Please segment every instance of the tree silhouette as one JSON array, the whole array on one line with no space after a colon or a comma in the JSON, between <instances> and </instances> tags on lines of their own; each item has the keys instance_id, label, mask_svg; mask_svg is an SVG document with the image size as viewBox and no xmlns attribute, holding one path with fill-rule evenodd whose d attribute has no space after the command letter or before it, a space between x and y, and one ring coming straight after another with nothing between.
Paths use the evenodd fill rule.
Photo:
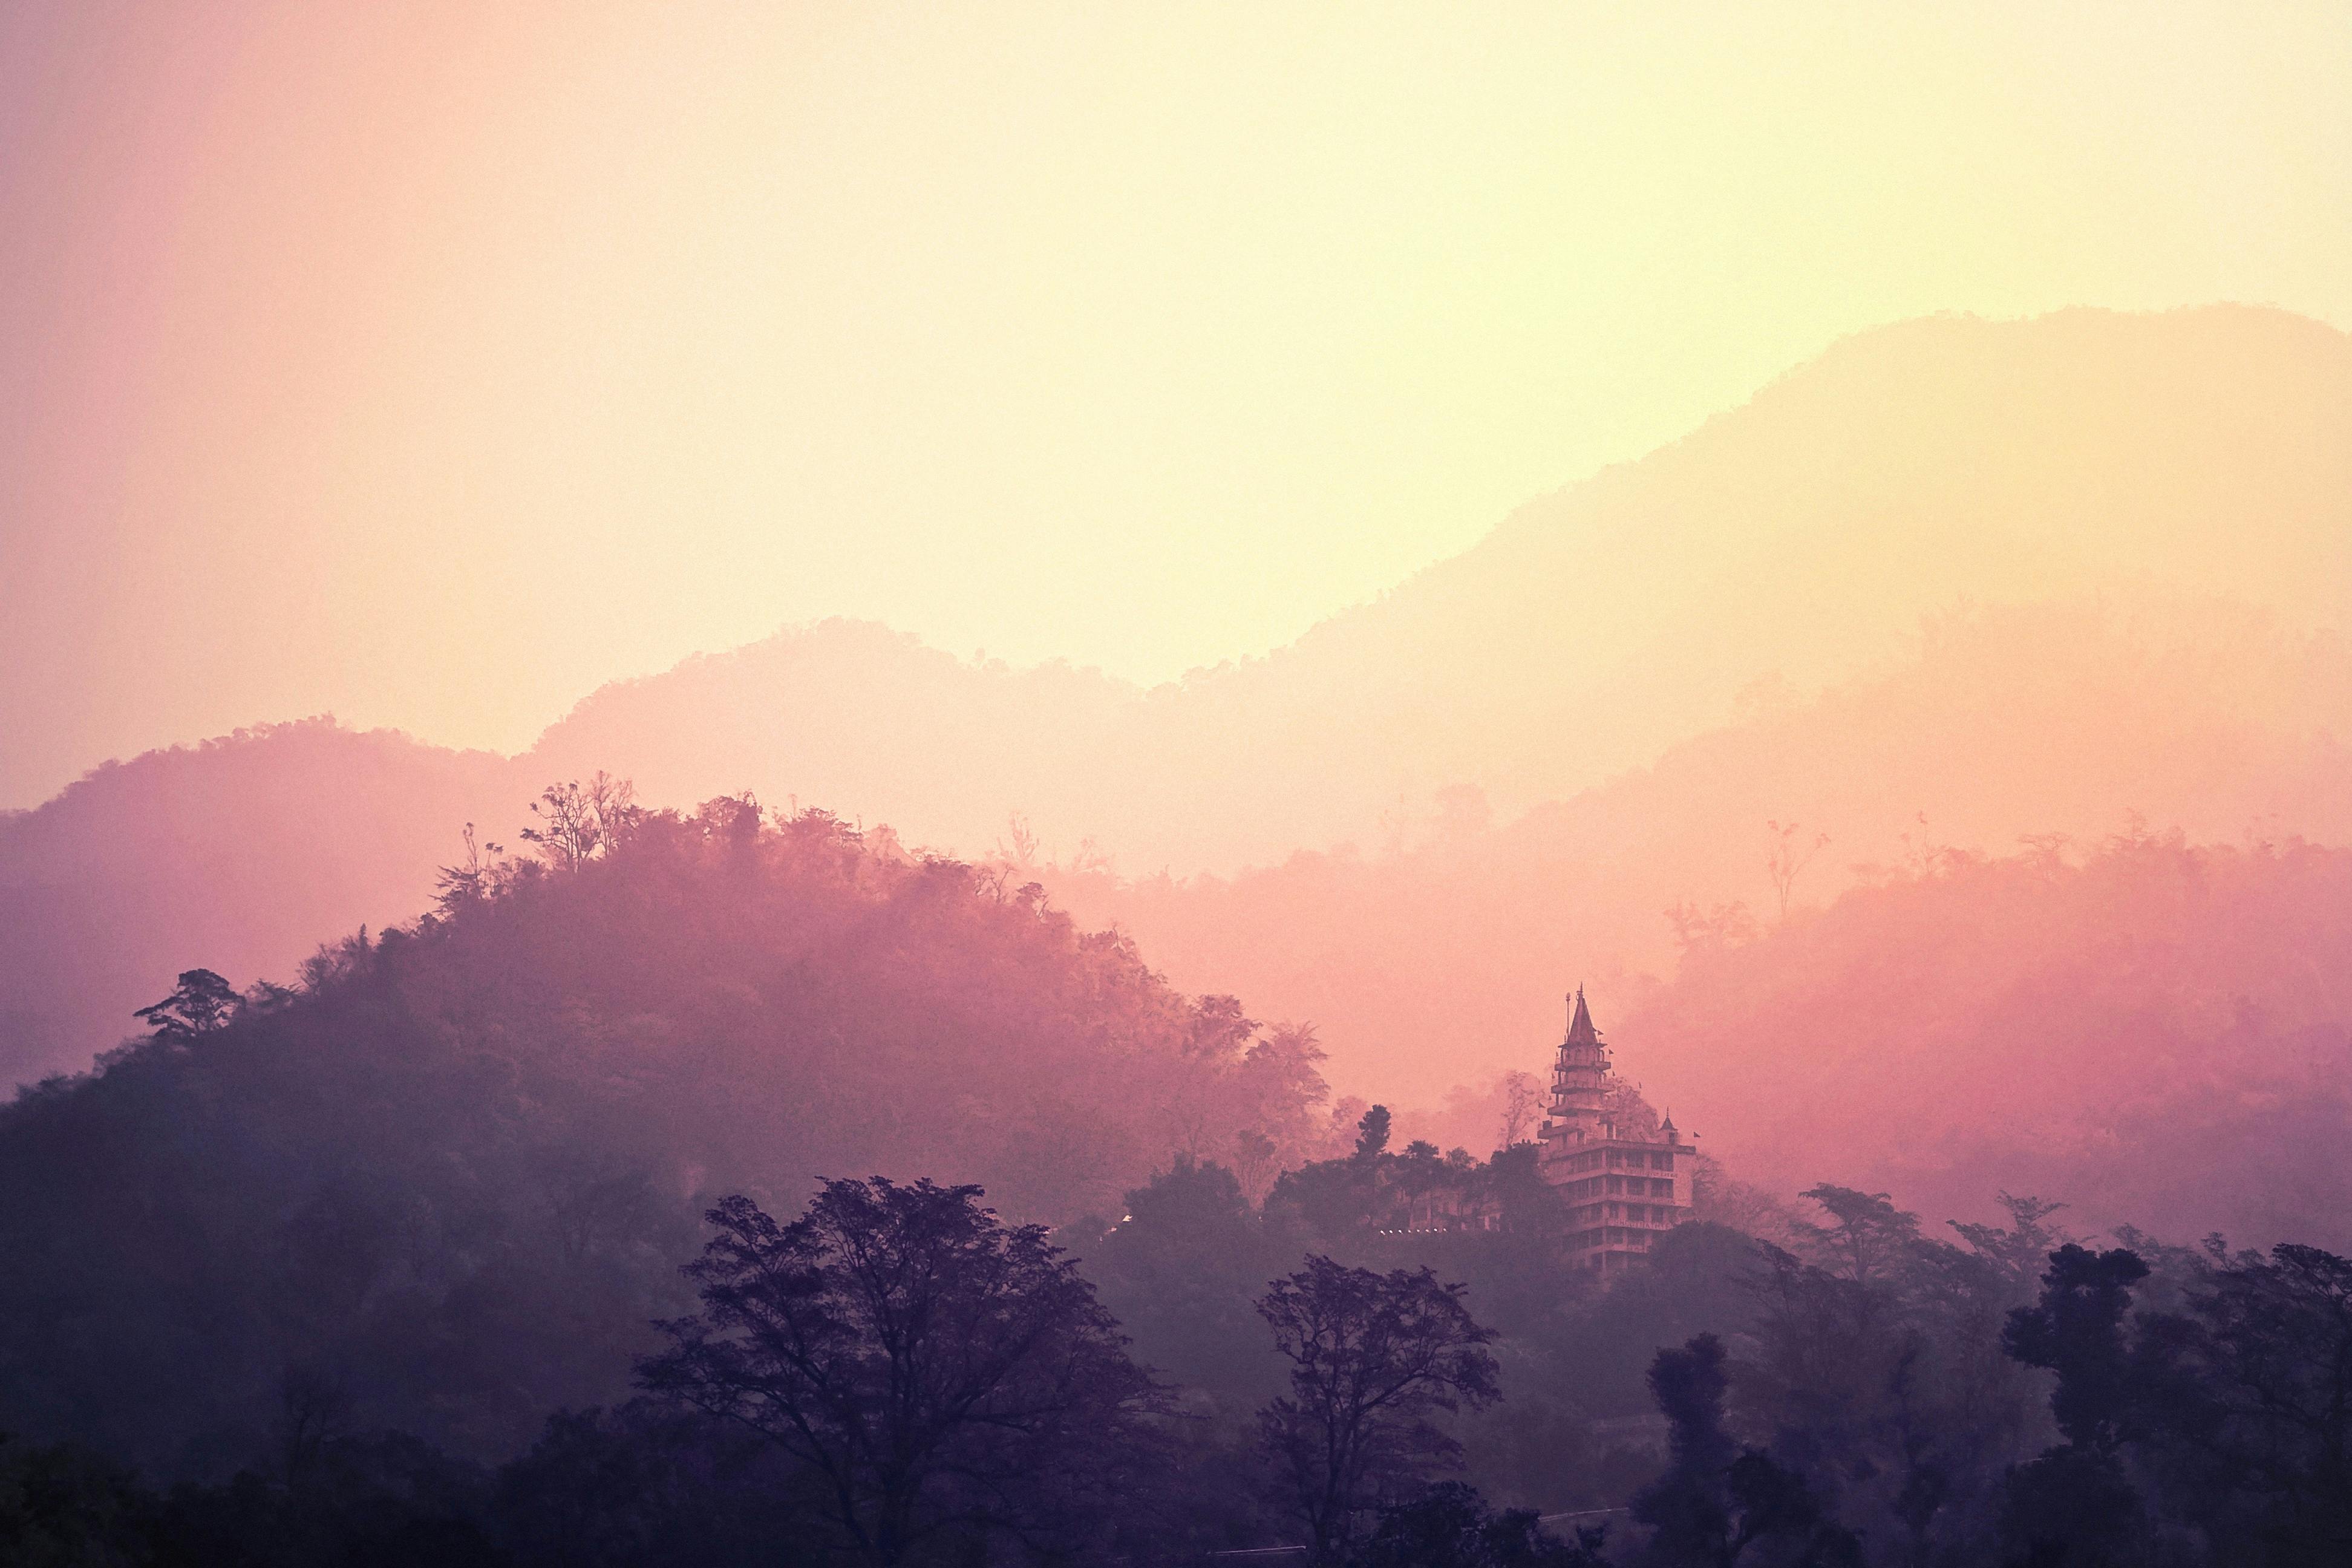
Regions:
<instances>
[{"instance_id":1,"label":"tree silhouette","mask_svg":"<svg viewBox=\"0 0 2352 1568\"><path fill-rule=\"evenodd\" d=\"M642 1385L748 1427L822 1477L832 1522L857 1556L892 1565L940 1534L1007 1531L1034 1543L1070 1531L1084 1496L1117 1459L1135 1417L1157 1400L1156 1384L1129 1360L1115 1322L1039 1226L1003 1226L972 1187L874 1179L828 1182L800 1220L782 1226L744 1196L729 1197L707 1215L719 1233L686 1271L700 1290L702 1313L659 1325L673 1345L638 1365Z\"/></svg>"},{"instance_id":2,"label":"tree silhouette","mask_svg":"<svg viewBox=\"0 0 2352 1568\"><path fill-rule=\"evenodd\" d=\"M1441 1284L1428 1268L1381 1274L1310 1256L1304 1269L1275 1282L1256 1304L1291 1367L1291 1395L1272 1402L1259 1413L1262 1442L1282 1468L1298 1516L1308 1531L1310 1562L1318 1565L1335 1563L1354 1538L1360 1513L1417 1489L1433 1470L1459 1461L1460 1446L1430 1420L1436 1412L1484 1406L1498 1398L1496 1363L1486 1347L1496 1336L1470 1317L1462 1286Z\"/></svg>"},{"instance_id":3,"label":"tree silhouette","mask_svg":"<svg viewBox=\"0 0 2352 1568\"><path fill-rule=\"evenodd\" d=\"M2020 1362L2056 1372L2050 1408L2066 1443L2048 1450L2010 1478L2007 1530L2030 1563L2098 1565L2136 1562L2145 1522L2145 1509L2123 1465L2119 1447L2144 1432L2133 1359L2124 1331L2133 1287L2148 1276L2147 1265L2126 1248L2097 1253L2070 1243L2052 1253L2038 1301L2011 1312L2003 1335L2004 1349Z\"/></svg>"},{"instance_id":4,"label":"tree silhouette","mask_svg":"<svg viewBox=\"0 0 2352 1568\"><path fill-rule=\"evenodd\" d=\"M1771 819L1767 826L1770 842L1767 857L1767 872L1776 896L1778 918L1784 921L1795 879L1831 840L1827 832L1817 833L1810 842L1800 842L1801 825L1792 821L1786 824Z\"/></svg>"},{"instance_id":5,"label":"tree silhouette","mask_svg":"<svg viewBox=\"0 0 2352 1568\"><path fill-rule=\"evenodd\" d=\"M2148 1275L2147 1265L2136 1254L2124 1248L2096 1254L2071 1242L2052 1253L2040 1300L2010 1314L2003 1344L2018 1361L2055 1371L2059 1378L2052 1397L2053 1415L2069 1443L2079 1448L2108 1453L2128 1434L2133 1405L2129 1358L2122 1330L2131 1304L2131 1288Z\"/></svg>"},{"instance_id":6,"label":"tree silhouette","mask_svg":"<svg viewBox=\"0 0 2352 1568\"><path fill-rule=\"evenodd\" d=\"M163 1000L132 1014L166 1038L184 1040L216 1030L228 1021L239 1005L238 994L226 979L206 968L180 973L174 992Z\"/></svg>"},{"instance_id":7,"label":"tree silhouette","mask_svg":"<svg viewBox=\"0 0 2352 1568\"><path fill-rule=\"evenodd\" d=\"M1647 1375L1654 1395L1670 1427L1670 1461L1667 1472L1634 1498L1632 1516L1654 1531L1641 1561L1654 1568L1730 1568L1750 1546L1768 1541L1785 1545L1792 1561L1828 1567L1861 1562L1859 1544L1852 1534L1827 1519L1805 1479L1758 1448L1739 1447L1724 1427L1724 1403L1728 1385L1723 1345L1714 1334L1700 1334L1680 1348L1659 1351Z\"/></svg>"},{"instance_id":8,"label":"tree silhouette","mask_svg":"<svg viewBox=\"0 0 2352 1568\"><path fill-rule=\"evenodd\" d=\"M576 781L549 785L530 807L537 825L522 830L521 839L539 847L551 865L560 869L571 868L615 847L645 815L635 804L633 784L599 771L583 785Z\"/></svg>"}]
</instances>

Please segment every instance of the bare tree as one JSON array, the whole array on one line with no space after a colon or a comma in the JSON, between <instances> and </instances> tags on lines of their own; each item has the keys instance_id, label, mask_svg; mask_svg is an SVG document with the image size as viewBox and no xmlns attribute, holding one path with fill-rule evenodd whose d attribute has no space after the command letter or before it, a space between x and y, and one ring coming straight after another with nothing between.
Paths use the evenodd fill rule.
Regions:
<instances>
[{"instance_id":1,"label":"bare tree","mask_svg":"<svg viewBox=\"0 0 2352 1568\"><path fill-rule=\"evenodd\" d=\"M1009 866L1025 871L1038 866L1039 838L1025 815L1016 812L1008 816L1005 836L1000 838L997 847L998 857Z\"/></svg>"},{"instance_id":2,"label":"bare tree","mask_svg":"<svg viewBox=\"0 0 2352 1568\"><path fill-rule=\"evenodd\" d=\"M467 852L464 860L437 868L436 903L444 915L454 915L457 910L480 900L490 892L500 871L501 845L492 841L485 845L478 840L476 826L469 821L463 826L462 840Z\"/></svg>"},{"instance_id":3,"label":"bare tree","mask_svg":"<svg viewBox=\"0 0 2352 1568\"><path fill-rule=\"evenodd\" d=\"M1818 833L1809 843L1800 842L1801 825L1792 821L1785 825L1776 820L1767 820L1770 840L1766 867L1778 900L1778 918L1785 921L1792 887L1798 876L1832 840L1827 833Z\"/></svg>"},{"instance_id":4,"label":"bare tree","mask_svg":"<svg viewBox=\"0 0 2352 1568\"><path fill-rule=\"evenodd\" d=\"M1534 1128L1542 1100L1540 1079L1523 1070L1515 1070L1506 1075L1503 1083L1503 1108L1500 1147L1508 1149L1525 1142Z\"/></svg>"},{"instance_id":5,"label":"bare tree","mask_svg":"<svg viewBox=\"0 0 2352 1568\"><path fill-rule=\"evenodd\" d=\"M576 781L549 785L530 808L538 825L522 830L521 839L539 847L552 866L568 870L617 846L641 814L634 802L633 784L600 771L584 785Z\"/></svg>"}]
</instances>

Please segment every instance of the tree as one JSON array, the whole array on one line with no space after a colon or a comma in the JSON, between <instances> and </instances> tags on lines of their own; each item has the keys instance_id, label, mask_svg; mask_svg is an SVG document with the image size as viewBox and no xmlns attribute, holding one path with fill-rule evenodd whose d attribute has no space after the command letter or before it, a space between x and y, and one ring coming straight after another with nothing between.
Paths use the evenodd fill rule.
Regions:
<instances>
[{"instance_id":1,"label":"tree","mask_svg":"<svg viewBox=\"0 0 2352 1568\"><path fill-rule=\"evenodd\" d=\"M1503 1082L1504 1099L1499 1147L1507 1150L1525 1141L1535 1127L1541 1103L1541 1085L1535 1076L1522 1070L1515 1070L1506 1075Z\"/></svg>"},{"instance_id":2,"label":"tree","mask_svg":"<svg viewBox=\"0 0 2352 1568\"><path fill-rule=\"evenodd\" d=\"M939 1536L1009 1532L1034 1544L1068 1531L1158 1395L1157 1384L1130 1361L1113 1319L1039 1226L1003 1226L972 1187L874 1179L828 1182L800 1220L782 1226L745 1197L729 1197L706 1216L719 1232L687 1271L703 1300L700 1314L658 1325L674 1344L638 1365L642 1384L750 1429L822 1478L831 1521L856 1554L891 1565Z\"/></svg>"},{"instance_id":3,"label":"tree","mask_svg":"<svg viewBox=\"0 0 2352 1568\"><path fill-rule=\"evenodd\" d=\"M1283 1164L1322 1154L1328 1141L1328 1114L1323 1110L1330 1094L1318 1068L1327 1057L1312 1023L1277 1025L1248 1047L1240 1065L1238 1089L1254 1127L1276 1146L1276 1157L1259 1181L1244 1178L1254 1202L1263 1202L1266 1186Z\"/></svg>"},{"instance_id":4,"label":"tree","mask_svg":"<svg viewBox=\"0 0 2352 1568\"><path fill-rule=\"evenodd\" d=\"M1262 1204L1278 1172L1279 1148L1273 1140L1256 1129L1243 1129L1235 1134L1233 1169L1245 1199L1254 1205Z\"/></svg>"},{"instance_id":5,"label":"tree","mask_svg":"<svg viewBox=\"0 0 2352 1568\"><path fill-rule=\"evenodd\" d=\"M2011 1313L2003 1338L2008 1353L2025 1363L2055 1371L2059 1377L2051 1400L2053 1417L2069 1444L2080 1448L2110 1453L2131 1430L2133 1405L2129 1358L2122 1329L2131 1303L2131 1287L2148 1276L2147 1265L2135 1253L2122 1248L2097 1254L2071 1242L2052 1254L2039 1301Z\"/></svg>"},{"instance_id":6,"label":"tree","mask_svg":"<svg viewBox=\"0 0 2352 1568\"><path fill-rule=\"evenodd\" d=\"M520 838L541 848L551 864L560 869L570 869L617 846L644 815L634 802L633 785L600 771L583 785L576 781L549 785L530 808L538 825L523 829Z\"/></svg>"},{"instance_id":7,"label":"tree","mask_svg":"<svg viewBox=\"0 0 2352 1568\"><path fill-rule=\"evenodd\" d=\"M1800 843L1801 825L1792 821L1785 825L1774 819L1767 822L1770 842L1767 858L1768 875L1776 896L1779 919L1784 921L1794 881L1817 854L1832 841L1828 833L1817 833L1809 843Z\"/></svg>"},{"instance_id":8,"label":"tree","mask_svg":"<svg viewBox=\"0 0 2352 1568\"><path fill-rule=\"evenodd\" d=\"M1948 1221L1973 1253L1996 1268L2005 1282L2030 1289L2034 1274L2052 1251L2068 1239L2058 1228L2047 1223L2050 1216L2067 1205L2032 1196L2017 1196L2001 1190L1997 1199L2011 1219L2008 1228L1977 1223Z\"/></svg>"},{"instance_id":9,"label":"tree","mask_svg":"<svg viewBox=\"0 0 2352 1568\"><path fill-rule=\"evenodd\" d=\"M1355 1560L1360 1568L1601 1568L1603 1529L1580 1529L1572 1545L1545 1532L1532 1510L1489 1510L1476 1489L1457 1481L1436 1483L1417 1498L1382 1510L1378 1526Z\"/></svg>"},{"instance_id":10,"label":"tree","mask_svg":"<svg viewBox=\"0 0 2352 1568\"><path fill-rule=\"evenodd\" d=\"M1265 1231L1232 1172L1178 1153L1167 1170L1126 1194L1123 1222L1084 1247L1081 1265L1097 1282L1104 1300L1156 1371L1189 1387L1210 1390L1245 1412L1279 1388L1279 1365L1259 1341L1251 1301L1268 1276L1299 1255Z\"/></svg>"},{"instance_id":11,"label":"tree","mask_svg":"<svg viewBox=\"0 0 2352 1568\"><path fill-rule=\"evenodd\" d=\"M1895 1207L1886 1193L1868 1194L1824 1183L1800 1194L1827 1211L1830 1224L1799 1221L1796 1227L1814 1262L1841 1278L1865 1285L1882 1282L1902 1270L1920 1244L1918 1216Z\"/></svg>"},{"instance_id":12,"label":"tree","mask_svg":"<svg viewBox=\"0 0 2352 1568\"><path fill-rule=\"evenodd\" d=\"M1629 1511L1654 1532L1641 1560L1655 1568L1730 1568L1750 1546L1768 1540L1794 1546L1798 1562L1828 1565L1860 1562L1859 1543L1852 1534L1828 1520L1805 1479L1761 1449L1738 1446L1724 1427L1724 1404L1728 1386L1723 1345L1714 1334L1700 1334L1680 1348L1659 1351L1648 1373L1651 1390L1670 1427L1670 1462L1665 1473L1636 1496Z\"/></svg>"},{"instance_id":13,"label":"tree","mask_svg":"<svg viewBox=\"0 0 2352 1568\"><path fill-rule=\"evenodd\" d=\"M467 857L458 863L437 868L436 904L444 916L450 916L482 900L493 888L499 869L502 847L494 841L485 845L478 839L474 823L465 823L461 836ZM484 859L485 848L490 858Z\"/></svg>"},{"instance_id":14,"label":"tree","mask_svg":"<svg viewBox=\"0 0 2352 1568\"><path fill-rule=\"evenodd\" d=\"M1384 1152L1391 1134L1391 1116L1386 1106L1375 1104L1368 1110L1359 1122L1359 1135L1354 1150L1354 1156L1358 1161L1368 1162L1375 1160Z\"/></svg>"},{"instance_id":15,"label":"tree","mask_svg":"<svg viewBox=\"0 0 2352 1568\"><path fill-rule=\"evenodd\" d=\"M997 858L1013 868L1024 872L1035 869L1039 863L1039 839L1025 815L1015 811L1008 816L1006 834L998 840Z\"/></svg>"},{"instance_id":16,"label":"tree","mask_svg":"<svg viewBox=\"0 0 2352 1568\"><path fill-rule=\"evenodd\" d=\"M1256 1303L1290 1369L1291 1395L1272 1401L1258 1415L1263 1444L1283 1470L1292 1501L1309 1535L1309 1562L1318 1566L1335 1562L1355 1537L1359 1514L1417 1488L1433 1470L1459 1462L1460 1446L1431 1420L1439 1412L1482 1408L1498 1398L1496 1362L1486 1347L1496 1337L1470 1316L1463 1286L1441 1284L1428 1268L1381 1274L1310 1256L1304 1269L1276 1281Z\"/></svg>"},{"instance_id":17,"label":"tree","mask_svg":"<svg viewBox=\"0 0 2352 1568\"><path fill-rule=\"evenodd\" d=\"M2057 1373L2050 1407L2066 1443L2050 1449L2011 1476L2006 1527L2031 1562L2092 1565L2136 1562L2145 1522L2144 1508L2117 1452L2123 1441L2144 1433L2132 1355L2124 1332L2133 1287L2150 1272L2141 1258L2124 1248L2096 1254L2071 1242L2052 1253L2039 1300L2010 1313L2002 1345L2015 1360Z\"/></svg>"},{"instance_id":18,"label":"tree","mask_svg":"<svg viewBox=\"0 0 2352 1568\"><path fill-rule=\"evenodd\" d=\"M2150 1386L2167 1371L2143 1346L2134 1366L2152 1415L2174 1447L2198 1462L2174 1468L2175 1488L2214 1535L2240 1540L2247 1562L2294 1564L2352 1562L2352 1260L2305 1246L2281 1245L2266 1258L2249 1253L2210 1271L2189 1301L2194 1325L2143 1322L2143 1341L2160 1333L2184 1352L2180 1369L2194 1384Z\"/></svg>"},{"instance_id":19,"label":"tree","mask_svg":"<svg viewBox=\"0 0 2352 1568\"><path fill-rule=\"evenodd\" d=\"M219 1029L235 1014L240 1002L236 991L224 977L207 969L199 968L181 973L174 991L163 1000L133 1013L164 1038L184 1041Z\"/></svg>"}]
</instances>

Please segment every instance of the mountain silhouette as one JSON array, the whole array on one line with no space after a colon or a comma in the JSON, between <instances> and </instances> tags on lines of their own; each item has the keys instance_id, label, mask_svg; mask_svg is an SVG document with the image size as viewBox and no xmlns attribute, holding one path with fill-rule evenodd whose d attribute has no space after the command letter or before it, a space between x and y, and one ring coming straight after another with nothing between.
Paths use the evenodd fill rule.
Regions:
<instances>
[{"instance_id":1,"label":"mountain silhouette","mask_svg":"<svg viewBox=\"0 0 2352 1568\"><path fill-rule=\"evenodd\" d=\"M1608 907L1625 930L1598 960L1649 969L1669 961L1655 895L1755 898L1752 840L1768 816L1832 832L1839 865L1924 810L1987 847L2137 809L2200 833L2342 834L2309 778L2341 752L2332 635L2352 594L2352 339L2278 310L2222 306L2148 316L2076 310L2026 321L1923 319L1850 338L1671 446L1529 503L1473 549L1314 627L1289 647L1147 690L1087 669L967 662L875 626L827 622L593 692L520 759L461 756L403 738L283 728L104 769L37 810L0 818L0 1074L79 1067L190 963L247 977L284 972L320 938L413 912L466 821L509 837L541 784L610 770L663 805L751 789L772 806L818 805L946 851L1114 866L1131 881L1279 866L1299 851L1404 849L1432 822L1473 836L1546 814L1696 746L1731 784L1608 816L1621 891L1539 858L1493 881L1480 917L1515 930L1565 906ZM1757 718L1796 711L1841 731L1816 740L1846 802L1807 805L1782 784L1802 761L1774 753L1775 788L1738 789ZM2104 772L2117 797L2053 812L2031 785L2058 742L2123 724ZM1936 664L1937 629L2011 607L2037 607L2054 663L1974 649ZM1716 814L1731 873L1691 875L1687 846L1649 865L1642 847L1696 811ZM1838 696L1928 668L1897 726ZM1146 952L1269 1014L1296 1001L1198 976L1180 941ZM2108 637L2120 617L2145 654L2064 654ZM1969 797L1990 748L2006 750L2006 782ZM1282 940L1324 944L1311 902ZM2162 718L2175 676L2194 689L2179 723ZM1937 761L1964 734L1975 772ZM1351 1044L1334 1025L1334 1070L1344 1083ZM1104 901L1106 917L1138 921L1132 902ZM1914 784L1954 780L1931 804Z\"/></svg>"}]
</instances>

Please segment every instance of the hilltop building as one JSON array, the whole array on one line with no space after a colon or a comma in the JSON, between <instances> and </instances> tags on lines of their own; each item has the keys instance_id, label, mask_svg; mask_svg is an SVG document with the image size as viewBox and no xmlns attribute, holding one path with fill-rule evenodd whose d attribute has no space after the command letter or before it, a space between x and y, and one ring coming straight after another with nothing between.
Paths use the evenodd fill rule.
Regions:
<instances>
[{"instance_id":1,"label":"hilltop building","mask_svg":"<svg viewBox=\"0 0 2352 1568\"><path fill-rule=\"evenodd\" d=\"M1593 1024L1580 986L1570 1000L1570 1021L1555 1061L1548 1115L1539 1130L1538 1171L1570 1204L1568 1245L1572 1261L1602 1272L1622 1268L1651 1248L1653 1238L1690 1218L1696 1146L1682 1140L1669 1115L1655 1130L1622 1121L1612 1105L1612 1072L1609 1051Z\"/></svg>"}]
</instances>

